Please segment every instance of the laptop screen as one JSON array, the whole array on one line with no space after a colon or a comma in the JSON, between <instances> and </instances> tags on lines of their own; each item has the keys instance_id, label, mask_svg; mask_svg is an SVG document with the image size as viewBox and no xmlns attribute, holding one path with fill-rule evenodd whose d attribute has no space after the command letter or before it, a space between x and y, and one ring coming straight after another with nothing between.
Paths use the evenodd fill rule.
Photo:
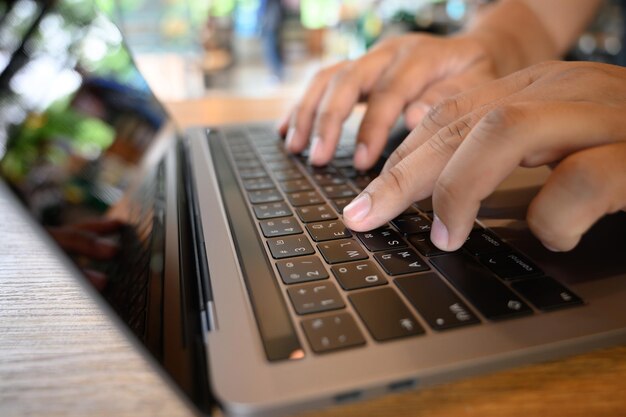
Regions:
<instances>
[{"instance_id":1,"label":"laptop screen","mask_svg":"<svg viewBox=\"0 0 626 417\"><path fill-rule=\"evenodd\" d=\"M109 220L111 210L120 202L139 169L141 161L166 120L166 115L137 70L116 26L95 10L91 0L40 1L18 0L0 3L0 172L5 181L36 219L72 258L93 284L103 293L114 308L140 337L145 333L141 312L131 311L130 305L141 305L139 291L131 294L119 286L128 285L129 274L143 275L155 241L152 211L158 194L161 170L156 169L138 192L143 193L142 206L131 208L132 228L125 222ZM146 283L133 283L139 288Z\"/></svg>"}]
</instances>

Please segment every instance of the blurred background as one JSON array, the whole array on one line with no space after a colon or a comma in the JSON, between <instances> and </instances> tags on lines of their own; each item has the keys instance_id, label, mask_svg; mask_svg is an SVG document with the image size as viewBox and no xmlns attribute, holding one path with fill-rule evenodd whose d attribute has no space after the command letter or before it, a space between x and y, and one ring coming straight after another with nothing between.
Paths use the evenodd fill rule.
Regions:
<instances>
[{"instance_id":1,"label":"blurred background","mask_svg":"<svg viewBox=\"0 0 626 417\"><path fill-rule=\"evenodd\" d=\"M207 0L97 0L98 5L115 21L124 33L142 72L161 99L174 100L204 96L208 94L231 94L252 96L295 95L305 87L307 81L320 67L342 59L358 57L379 39L396 34L418 31L445 34L456 30L490 0ZM571 58L624 63L624 16L618 0L607 0L596 20L570 53Z\"/></svg>"}]
</instances>

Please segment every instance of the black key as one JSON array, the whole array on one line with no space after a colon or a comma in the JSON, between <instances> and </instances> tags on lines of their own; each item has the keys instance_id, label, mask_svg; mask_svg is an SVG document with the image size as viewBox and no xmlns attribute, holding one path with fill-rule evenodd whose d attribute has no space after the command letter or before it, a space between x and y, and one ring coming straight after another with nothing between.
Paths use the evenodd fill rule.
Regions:
<instances>
[{"instance_id":1,"label":"black key","mask_svg":"<svg viewBox=\"0 0 626 417\"><path fill-rule=\"evenodd\" d=\"M337 171L334 167L330 166L329 165L320 167L316 166L308 165L308 163L305 167L306 170L313 175L320 174L332 173L336 173Z\"/></svg>"},{"instance_id":2,"label":"black key","mask_svg":"<svg viewBox=\"0 0 626 417\"><path fill-rule=\"evenodd\" d=\"M241 153L243 153L252 152L253 150L251 146L247 144L243 144L239 145L235 144L231 144L230 148L232 152L236 154Z\"/></svg>"},{"instance_id":3,"label":"black key","mask_svg":"<svg viewBox=\"0 0 626 417\"><path fill-rule=\"evenodd\" d=\"M373 252L398 248L402 248L407 246L399 233L390 228L382 228L371 231L357 233L357 236L361 242L365 245L368 250Z\"/></svg>"},{"instance_id":4,"label":"black key","mask_svg":"<svg viewBox=\"0 0 626 417\"><path fill-rule=\"evenodd\" d=\"M347 158L353 158L353 151L352 146L354 145L349 145L349 147L338 147L335 151L334 158L340 159ZM350 140L353 136L351 134Z\"/></svg>"},{"instance_id":5,"label":"black key","mask_svg":"<svg viewBox=\"0 0 626 417\"><path fill-rule=\"evenodd\" d=\"M332 173L321 173L313 175L313 180L320 186L325 186L338 185L345 184L346 180L340 176L336 174Z\"/></svg>"},{"instance_id":6,"label":"black key","mask_svg":"<svg viewBox=\"0 0 626 417\"><path fill-rule=\"evenodd\" d=\"M281 154L282 152L282 146L280 146L276 143L256 143L256 148L259 152L262 155L277 154Z\"/></svg>"},{"instance_id":7,"label":"black key","mask_svg":"<svg viewBox=\"0 0 626 417\"><path fill-rule=\"evenodd\" d=\"M268 189L264 190L248 191L248 197L251 203L255 204L275 202L284 200L278 189Z\"/></svg>"},{"instance_id":8,"label":"black key","mask_svg":"<svg viewBox=\"0 0 626 417\"><path fill-rule=\"evenodd\" d=\"M332 220L337 219L337 216L331 208L326 204L321 205L300 207L296 209L297 214L302 221L306 223L321 221L326 220Z\"/></svg>"},{"instance_id":9,"label":"black key","mask_svg":"<svg viewBox=\"0 0 626 417\"><path fill-rule=\"evenodd\" d=\"M421 233L430 232L431 226L431 221L428 219L418 214L412 214L410 215L402 215L393 220L392 219L392 223L402 234L407 235Z\"/></svg>"},{"instance_id":10,"label":"black key","mask_svg":"<svg viewBox=\"0 0 626 417\"><path fill-rule=\"evenodd\" d=\"M317 242L340 239L348 238L352 236L351 232L345 226L340 220L332 220L323 222L306 224L306 228L313 240Z\"/></svg>"},{"instance_id":11,"label":"black key","mask_svg":"<svg viewBox=\"0 0 626 417\"><path fill-rule=\"evenodd\" d=\"M303 178L303 176L301 172L297 169L296 168L292 168L292 169L283 170L274 172L274 174L275 178L279 181L292 180Z\"/></svg>"},{"instance_id":12,"label":"black key","mask_svg":"<svg viewBox=\"0 0 626 417\"><path fill-rule=\"evenodd\" d=\"M386 287L384 288L371 290L353 294L348 297L350 301L374 338L379 341L384 341L398 338L423 334L424 330L420 325L417 320L404 303L392 288Z\"/></svg>"},{"instance_id":13,"label":"black key","mask_svg":"<svg viewBox=\"0 0 626 417\"><path fill-rule=\"evenodd\" d=\"M305 334L314 352L318 353L322 353L339 349L357 346L365 344L365 340L362 335L353 317L348 313L344 312L327 316L305 320L302 321L302 326Z\"/></svg>"},{"instance_id":14,"label":"black key","mask_svg":"<svg viewBox=\"0 0 626 417\"><path fill-rule=\"evenodd\" d=\"M272 171L282 171L286 170L295 169L295 166L293 162L289 160L278 160L280 161L271 162L267 164L268 168Z\"/></svg>"},{"instance_id":15,"label":"black key","mask_svg":"<svg viewBox=\"0 0 626 417\"><path fill-rule=\"evenodd\" d=\"M270 153L263 153L261 154L264 161L269 163L274 162L283 161L287 161L288 159L284 154L277 152L273 151Z\"/></svg>"},{"instance_id":16,"label":"black key","mask_svg":"<svg viewBox=\"0 0 626 417\"><path fill-rule=\"evenodd\" d=\"M287 203L281 201L275 203L254 205L253 208L256 216L258 220L288 216L293 214L289 207L285 204Z\"/></svg>"},{"instance_id":17,"label":"black key","mask_svg":"<svg viewBox=\"0 0 626 417\"><path fill-rule=\"evenodd\" d=\"M268 177L263 177L259 178L249 179L243 181L244 188L248 191L262 190L274 188L274 184L272 180Z\"/></svg>"},{"instance_id":18,"label":"black key","mask_svg":"<svg viewBox=\"0 0 626 417\"><path fill-rule=\"evenodd\" d=\"M322 187L322 192L329 198L339 198L352 197L357 195L356 191L355 191L347 184L342 184L340 185L331 185Z\"/></svg>"},{"instance_id":19,"label":"black key","mask_svg":"<svg viewBox=\"0 0 626 417\"><path fill-rule=\"evenodd\" d=\"M510 250L510 248L496 236L487 230L482 229L471 232L463 247L466 251L475 256L490 254Z\"/></svg>"},{"instance_id":20,"label":"black key","mask_svg":"<svg viewBox=\"0 0 626 417\"><path fill-rule=\"evenodd\" d=\"M240 160L236 161L237 168L240 169L255 169L262 168L262 164L256 159L247 159L245 160Z\"/></svg>"},{"instance_id":21,"label":"black key","mask_svg":"<svg viewBox=\"0 0 626 417\"><path fill-rule=\"evenodd\" d=\"M291 180L280 182L280 186L283 191L288 193L302 191L308 191L313 189L312 185L310 184L308 180L304 179L297 179L295 180Z\"/></svg>"},{"instance_id":22,"label":"black key","mask_svg":"<svg viewBox=\"0 0 626 417\"><path fill-rule=\"evenodd\" d=\"M542 274L542 271L528 259L521 255L516 253L511 252L509 253L498 253L491 255L486 255L480 258L480 261L499 277L507 280L528 277Z\"/></svg>"},{"instance_id":23,"label":"black key","mask_svg":"<svg viewBox=\"0 0 626 417\"><path fill-rule=\"evenodd\" d=\"M438 330L442 330L481 322L472 312L464 302L441 280L437 274L431 273L427 273L414 276L400 277L394 280L406 297L433 329Z\"/></svg>"},{"instance_id":24,"label":"black key","mask_svg":"<svg viewBox=\"0 0 626 417\"><path fill-rule=\"evenodd\" d=\"M255 317L262 343L267 357L269 361L287 360L297 356L301 356L303 351L293 325L285 298L276 282L275 271L267 261L266 254L263 249L263 244L258 238L257 225L243 213L246 203L243 195L236 187L235 175L225 156L222 140L208 140L211 153L214 157L216 179L223 191L222 196L226 213L228 213L233 237L238 258L242 266L243 278ZM205 235L206 239L211 236Z\"/></svg>"},{"instance_id":25,"label":"black key","mask_svg":"<svg viewBox=\"0 0 626 417\"><path fill-rule=\"evenodd\" d=\"M332 161L332 165L336 168L345 168L352 167L353 165L353 159L351 158L336 158Z\"/></svg>"},{"instance_id":26,"label":"black key","mask_svg":"<svg viewBox=\"0 0 626 417\"><path fill-rule=\"evenodd\" d=\"M530 278L512 283L512 287L539 309L545 311L558 309L583 304L582 299L557 281L552 278L543 276L545 277Z\"/></svg>"},{"instance_id":27,"label":"black key","mask_svg":"<svg viewBox=\"0 0 626 417\"><path fill-rule=\"evenodd\" d=\"M346 290L351 290L375 286L383 285L387 283L386 279L372 261L362 261L360 262L356 262L333 266L331 270L341 286Z\"/></svg>"},{"instance_id":28,"label":"black key","mask_svg":"<svg viewBox=\"0 0 626 417\"><path fill-rule=\"evenodd\" d=\"M276 263L281 278L285 284L291 284L304 282L324 279L328 278L328 274L319 258L312 256L308 257L300 257L292 259L280 261Z\"/></svg>"},{"instance_id":29,"label":"black key","mask_svg":"<svg viewBox=\"0 0 626 417\"><path fill-rule=\"evenodd\" d=\"M443 251L438 248L431 242L430 238L429 233L410 235L408 238L409 242L423 255L428 257L433 256L440 255L448 252Z\"/></svg>"},{"instance_id":30,"label":"black key","mask_svg":"<svg viewBox=\"0 0 626 417\"><path fill-rule=\"evenodd\" d=\"M267 177L267 173L264 169L260 168L256 169L250 169L240 170L239 173L240 177L245 180L246 179L259 178L263 177Z\"/></svg>"},{"instance_id":31,"label":"black key","mask_svg":"<svg viewBox=\"0 0 626 417\"><path fill-rule=\"evenodd\" d=\"M355 240L349 239L351 240L344 240L332 241L319 244L318 249L328 264L332 264L366 259L368 256L361 246Z\"/></svg>"},{"instance_id":32,"label":"black key","mask_svg":"<svg viewBox=\"0 0 626 417\"><path fill-rule=\"evenodd\" d=\"M287 196L291 204L296 207L310 205L315 205L319 204L324 203L323 198L315 191L309 191L305 192L300 192L288 194Z\"/></svg>"},{"instance_id":33,"label":"black key","mask_svg":"<svg viewBox=\"0 0 626 417\"><path fill-rule=\"evenodd\" d=\"M375 177L371 175L367 174L361 174L363 175L358 175L352 179L356 187L361 190L365 189L369 184Z\"/></svg>"},{"instance_id":34,"label":"black key","mask_svg":"<svg viewBox=\"0 0 626 417\"><path fill-rule=\"evenodd\" d=\"M287 291L296 312L301 315L315 313L324 311L340 309L346 307L338 291L333 283L328 282L318 282L289 287Z\"/></svg>"},{"instance_id":35,"label":"black key","mask_svg":"<svg viewBox=\"0 0 626 417\"><path fill-rule=\"evenodd\" d=\"M236 162L247 160L255 159L256 158L256 154L254 152L250 151L244 151L240 152L233 152L232 155Z\"/></svg>"},{"instance_id":36,"label":"black key","mask_svg":"<svg viewBox=\"0 0 626 417\"><path fill-rule=\"evenodd\" d=\"M397 275L414 273L428 270L430 269L422 259L411 249L407 249L374 254L375 258L389 275Z\"/></svg>"},{"instance_id":37,"label":"black key","mask_svg":"<svg viewBox=\"0 0 626 417\"><path fill-rule=\"evenodd\" d=\"M342 213L344 208L354 199L350 197L351 198L342 198L332 199L331 201L333 204L335 208L340 214Z\"/></svg>"},{"instance_id":38,"label":"black key","mask_svg":"<svg viewBox=\"0 0 626 417\"><path fill-rule=\"evenodd\" d=\"M476 261L466 254L462 253L454 253L431 258L432 263L445 277L451 283L488 319L503 319L532 313L531 308L515 294L504 284L496 278L486 269Z\"/></svg>"},{"instance_id":39,"label":"black key","mask_svg":"<svg viewBox=\"0 0 626 417\"><path fill-rule=\"evenodd\" d=\"M270 239L267 242L273 257L276 259L280 259L288 257L292 257L312 254L315 252L307 238L303 235L296 235Z\"/></svg>"},{"instance_id":40,"label":"black key","mask_svg":"<svg viewBox=\"0 0 626 417\"><path fill-rule=\"evenodd\" d=\"M285 218L268 220L261 221L260 224L264 237L275 237L298 234L303 232L299 224L294 217L289 217Z\"/></svg>"},{"instance_id":41,"label":"black key","mask_svg":"<svg viewBox=\"0 0 626 417\"><path fill-rule=\"evenodd\" d=\"M348 178L355 178L361 173L352 167L345 167L347 168L343 168L339 169L339 172L344 176Z\"/></svg>"}]
</instances>

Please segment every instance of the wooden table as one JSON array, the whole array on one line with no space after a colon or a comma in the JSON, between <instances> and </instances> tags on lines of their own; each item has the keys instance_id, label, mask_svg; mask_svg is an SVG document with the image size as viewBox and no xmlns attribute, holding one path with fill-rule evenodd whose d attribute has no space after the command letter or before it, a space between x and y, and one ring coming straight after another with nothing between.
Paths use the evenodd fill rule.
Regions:
<instances>
[{"instance_id":1,"label":"wooden table","mask_svg":"<svg viewBox=\"0 0 626 417\"><path fill-rule=\"evenodd\" d=\"M168 388L146 362L133 351L128 341L119 335L75 282L64 273L45 247L35 239L33 233L7 202L0 199L0 365L0 416L50 416L93 415L122 416L191 416L194 412ZM557 361L469 379L422 391L402 394L307 414L320 417L377 416L586 416L626 416L626 347L616 347ZM286 107L283 100L243 101L239 99L210 98L202 100L171 104L169 108L181 125L228 122L246 119L266 119L276 117Z\"/></svg>"}]
</instances>

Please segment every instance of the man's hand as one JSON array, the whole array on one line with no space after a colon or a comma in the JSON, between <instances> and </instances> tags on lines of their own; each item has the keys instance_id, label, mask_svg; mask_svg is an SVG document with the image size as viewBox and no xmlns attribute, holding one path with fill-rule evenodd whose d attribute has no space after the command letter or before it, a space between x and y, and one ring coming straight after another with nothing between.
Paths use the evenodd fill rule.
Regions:
<instances>
[{"instance_id":1,"label":"man's hand","mask_svg":"<svg viewBox=\"0 0 626 417\"><path fill-rule=\"evenodd\" d=\"M354 164L357 169L366 170L376 163L384 147L389 133L399 116L403 114L409 128L415 127L431 107L445 98L459 93L496 77L493 59L480 41L469 36L442 38L421 34L411 34L388 39L380 43L368 53L355 61L345 61L321 71L316 75L299 102L279 128L282 134L286 136L286 149L294 154L305 150L311 136L310 162L315 165L324 165L331 160L340 137L342 125L358 101L367 100L367 108L358 133Z\"/></svg>"},{"instance_id":2,"label":"man's hand","mask_svg":"<svg viewBox=\"0 0 626 417\"><path fill-rule=\"evenodd\" d=\"M389 159L380 176L343 211L346 226L358 231L370 230L397 216L411 203L432 195L435 216L430 239L442 250L457 250L468 236L482 200L492 192L516 166L534 167L546 164L555 165L555 169L529 207L527 218L530 228L546 247L553 250L564 251L574 248L585 231L602 216L626 208L626 69L605 64L550 62L534 66L446 100L429 112L419 127L414 130Z\"/></svg>"}]
</instances>

